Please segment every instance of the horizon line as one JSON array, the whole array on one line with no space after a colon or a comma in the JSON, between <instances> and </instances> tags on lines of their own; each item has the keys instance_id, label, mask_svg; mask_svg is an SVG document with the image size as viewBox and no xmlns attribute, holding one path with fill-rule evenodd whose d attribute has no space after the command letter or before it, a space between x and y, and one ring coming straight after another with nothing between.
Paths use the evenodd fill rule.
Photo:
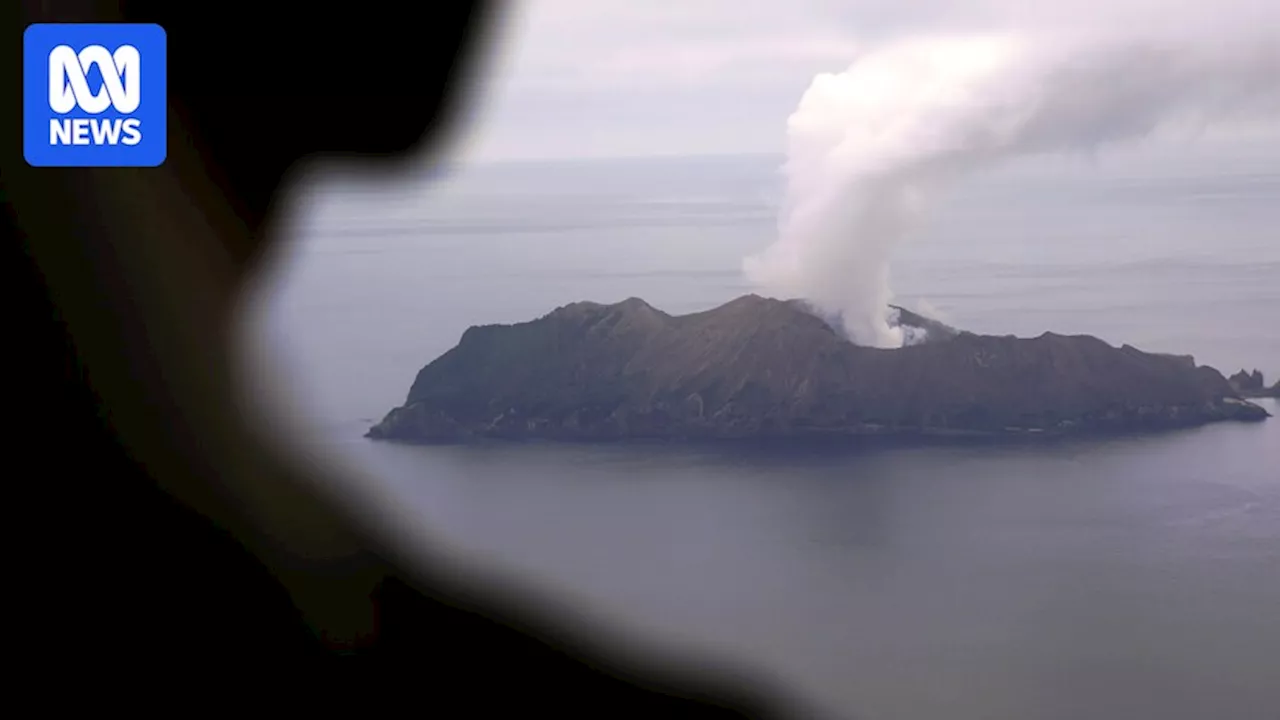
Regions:
<instances>
[{"instance_id":1,"label":"horizon line","mask_svg":"<svg viewBox=\"0 0 1280 720\"><path fill-rule=\"evenodd\" d=\"M561 163L584 164L604 162L629 161L696 160L707 160L749 158L785 158L785 153L776 151L742 151L736 152L690 153L662 153L627 155L571 156L517 157L480 158L456 157L446 164L454 167L533 164L546 163Z\"/></svg>"}]
</instances>

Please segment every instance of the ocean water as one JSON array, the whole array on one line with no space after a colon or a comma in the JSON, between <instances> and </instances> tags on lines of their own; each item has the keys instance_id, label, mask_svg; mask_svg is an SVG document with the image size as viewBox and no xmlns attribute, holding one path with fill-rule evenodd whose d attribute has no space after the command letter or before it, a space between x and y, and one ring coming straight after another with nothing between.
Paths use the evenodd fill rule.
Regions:
<instances>
[{"instance_id":1,"label":"ocean water","mask_svg":"<svg viewBox=\"0 0 1280 720\"><path fill-rule=\"evenodd\" d=\"M673 314L703 310L748 292L739 264L772 241L782 185L776 157L520 163L381 182L329 176L298 186L284 226L292 242L268 263L246 315L249 346L272 367L253 376L286 395L258 395L262 411L305 452L351 468L352 487L380 497L449 546L462 563L494 568L638 639L737 660L833 717L977 720L1280 718L1280 417L1257 425L1222 425L1144 438L1012 447L949 447L778 453L663 447L504 446L431 448L375 443L361 433L404 397L417 369L454 345L469 325L527 320L577 299L610 302L636 295ZM1155 351L1187 353L1230 374L1242 366L1280 377L1280 158L1249 148L1178 148L1085 160L1038 159L974 177L940 197L916 237L898 248L892 274L900 302L966 329L1002 334L1085 333Z\"/></svg>"}]
</instances>

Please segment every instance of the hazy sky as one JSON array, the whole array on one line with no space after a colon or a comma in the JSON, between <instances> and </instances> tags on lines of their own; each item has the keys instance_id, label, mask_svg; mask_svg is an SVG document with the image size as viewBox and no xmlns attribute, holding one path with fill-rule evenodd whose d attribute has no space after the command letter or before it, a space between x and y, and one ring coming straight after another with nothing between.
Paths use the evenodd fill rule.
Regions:
<instances>
[{"instance_id":1,"label":"hazy sky","mask_svg":"<svg viewBox=\"0 0 1280 720\"><path fill-rule=\"evenodd\" d=\"M1048 40L1079 34L1088 36L1175 33L1209 44L1231 44L1243 35L1280 28L1280 4L1270 0L1050 0L676 0L529 0L509 10L497 31L476 93L469 104L468 139L460 136L459 152L475 158L583 157L748 152L777 153L784 151L787 119L817 73L843 71L868 44L913 35L1007 30Z\"/></svg>"}]
</instances>

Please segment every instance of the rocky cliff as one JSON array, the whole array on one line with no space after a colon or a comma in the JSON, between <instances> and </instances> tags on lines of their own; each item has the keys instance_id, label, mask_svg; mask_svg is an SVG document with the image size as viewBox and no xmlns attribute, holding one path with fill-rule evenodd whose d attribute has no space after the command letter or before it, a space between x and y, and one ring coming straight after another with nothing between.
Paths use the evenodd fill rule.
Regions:
<instances>
[{"instance_id":1,"label":"rocky cliff","mask_svg":"<svg viewBox=\"0 0 1280 720\"><path fill-rule=\"evenodd\" d=\"M1245 400L1220 372L1186 357L1146 353L1129 346L1116 348L1094 337L1045 334L1034 338L998 337L962 332L898 308L897 322L924 333L922 342L889 351L854 345L799 303L748 295L706 312L673 317L635 298L611 305L583 302L567 305L528 323L470 327L456 346L419 372L405 402L369 431L369 437L430 442L482 437L580 440L639 438L696 439L818 435L909 434L1046 434L1156 430L1230 420L1258 421L1269 416L1263 408Z\"/></svg>"},{"instance_id":2,"label":"rocky cliff","mask_svg":"<svg viewBox=\"0 0 1280 720\"><path fill-rule=\"evenodd\" d=\"M1265 397L1280 398L1280 380L1274 383L1270 387L1266 386L1263 374L1257 368L1250 373L1243 369L1228 378L1229 382L1239 395L1246 398L1258 398Z\"/></svg>"}]
</instances>

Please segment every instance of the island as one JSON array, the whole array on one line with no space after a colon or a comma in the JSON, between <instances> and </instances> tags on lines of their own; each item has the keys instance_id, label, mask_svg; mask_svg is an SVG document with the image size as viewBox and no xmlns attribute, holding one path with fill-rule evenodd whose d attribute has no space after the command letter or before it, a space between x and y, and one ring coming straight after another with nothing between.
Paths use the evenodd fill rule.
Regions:
<instances>
[{"instance_id":1,"label":"island","mask_svg":"<svg viewBox=\"0 0 1280 720\"><path fill-rule=\"evenodd\" d=\"M367 431L369 438L430 443L490 438L583 441L640 439L689 440L875 436L1059 436L1064 434L1135 432L1191 427L1222 421L1261 421L1271 416L1262 406L1249 401L1220 372L1184 356L1144 352L1128 345L1115 347L1093 336L1046 333L1033 338L973 334L896 307L892 314L913 341L898 349L871 348L851 343L831 320L820 317L801 302L745 295L708 311L675 316L634 297L614 304L575 302L528 322L470 327L456 346L419 371L404 403Z\"/></svg>"},{"instance_id":2,"label":"island","mask_svg":"<svg viewBox=\"0 0 1280 720\"><path fill-rule=\"evenodd\" d=\"M1248 373L1243 369L1228 378L1231 385L1242 398L1280 398L1280 379L1270 386L1266 386L1264 377L1260 370L1255 368L1252 373Z\"/></svg>"}]
</instances>

